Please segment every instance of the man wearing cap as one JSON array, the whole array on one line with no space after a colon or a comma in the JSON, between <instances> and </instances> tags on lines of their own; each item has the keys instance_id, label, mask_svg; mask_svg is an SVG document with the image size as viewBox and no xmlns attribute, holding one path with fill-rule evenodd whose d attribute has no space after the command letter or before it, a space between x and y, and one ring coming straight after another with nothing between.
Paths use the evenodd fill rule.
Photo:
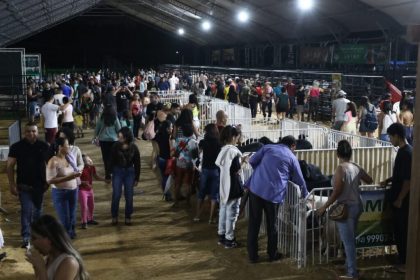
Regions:
<instances>
[{"instance_id":1,"label":"man wearing cap","mask_svg":"<svg viewBox=\"0 0 420 280\"><path fill-rule=\"evenodd\" d=\"M349 100L345 98L347 93L342 90L340 90L337 95L337 99L333 101L332 106L333 129L336 130L341 130L342 125L343 125L346 120L346 116L345 113L347 109L347 105L350 101Z\"/></svg>"}]
</instances>

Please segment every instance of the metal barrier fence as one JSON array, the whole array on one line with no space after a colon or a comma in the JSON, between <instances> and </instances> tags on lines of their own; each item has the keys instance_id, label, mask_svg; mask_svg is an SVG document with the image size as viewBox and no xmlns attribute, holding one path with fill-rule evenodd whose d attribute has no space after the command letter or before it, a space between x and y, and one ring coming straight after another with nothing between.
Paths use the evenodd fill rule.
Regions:
<instances>
[{"instance_id":1,"label":"metal barrier fence","mask_svg":"<svg viewBox=\"0 0 420 280\"><path fill-rule=\"evenodd\" d=\"M281 122L280 128L282 132L282 135L288 135L287 132L289 131L295 133L291 135L296 137L301 134L308 136L310 135L314 149L323 149L336 148L339 141L343 140L347 140L354 147L369 147L388 146L392 146L392 144L388 142L382 141L374 138L370 138L358 135L343 132L330 129L320 125L286 119Z\"/></svg>"},{"instance_id":2,"label":"metal barrier fence","mask_svg":"<svg viewBox=\"0 0 420 280\"><path fill-rule=\"evenodd\" d=\"M8 131L9 146L21 140L21 134L20 121L16 121L11 125L9 126Z\"/></svg>"},{"instance_id":3,"label":"metal barrier fence","mask_svg":"<svg viewBox=\"0 0 420 280\"><path fill-rule=\"evenodd\" d=\"M396 149L393 147L368 147L364 148L358 147L353 149L352 161L364 168L367 173L371 175L375 183L378 183L390 177L391 177L393 164L396 154ZM323 174L328 175L334 174L335 169L340 164L336 154L336 149L324 149L322 150L303 150L295 151L296 155L299 160L304 160L308 163L318 166Z\"/></svg>"}]
</instances>

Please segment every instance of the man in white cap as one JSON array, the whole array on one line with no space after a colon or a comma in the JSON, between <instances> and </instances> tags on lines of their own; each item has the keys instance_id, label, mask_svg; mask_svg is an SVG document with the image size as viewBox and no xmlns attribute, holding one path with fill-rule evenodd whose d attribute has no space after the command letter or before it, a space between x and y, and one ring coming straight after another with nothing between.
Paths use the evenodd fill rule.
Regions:
<instances>
[{"instance_id":1,"label":"man in white cap","mask_svg":"<svg viewBox=\"0 0 420 280\"><path fill-rule=\"evenodd\" d=\"M333 127L331 127L335 130L341 130L342 125L343 125L346 120L345 117L346 117L345 113L347 109L347 105L350 101L349 100L345 98L347 94L343 90L339 90L338 94L337 95L337 99L333 101L332 106L332 115Z\"/></svg>"}]
</instances>

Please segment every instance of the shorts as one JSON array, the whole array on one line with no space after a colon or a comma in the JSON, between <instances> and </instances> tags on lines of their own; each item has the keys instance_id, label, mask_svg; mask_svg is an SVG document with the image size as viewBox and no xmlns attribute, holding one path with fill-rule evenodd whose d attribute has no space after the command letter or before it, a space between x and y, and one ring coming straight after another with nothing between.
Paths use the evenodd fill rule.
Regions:
<instances>
[{"instance_id":1,"label":"shorts","mask_svg":"<svg viewBox=\"0 0 420 280\"><path fill-rule=\"evenodd\" d=\"M298 114L300 114L304 113L304 105L297 105L296 109Z\"/></svg>"},{"instance_id":2,"label":"shorts","mask_svg":"<svg viewBox=\"0 0 420 280\"><path fill-rule=\"evenodd\" d=\"M219 186L220 182L219 171L218 169L204 169L203 167L200 177L200 186L197 198L200 200L204 200L207 194L208 195L210 196L212 201L217 201L219 196Z\"/></svg>"},{"instance_id":3,"label":"shorts","mask_svg":"<svg viewBox=\"0 0 420 280\"><path fill-rule=\"evenodd\" d=\"M288 111L288 106L282 106L282 104L278 103L276 105L276 112L279 113L283 113Z\"/></svg>"}]
</instances>

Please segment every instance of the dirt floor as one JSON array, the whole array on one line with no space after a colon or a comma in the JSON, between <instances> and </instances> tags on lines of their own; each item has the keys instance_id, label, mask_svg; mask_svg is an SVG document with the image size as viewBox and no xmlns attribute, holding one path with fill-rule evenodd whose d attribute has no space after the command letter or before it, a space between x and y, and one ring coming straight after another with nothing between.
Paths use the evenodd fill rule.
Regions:
<instances>
[{"instance_id":1,"label":"dirt floor","mask_svg":"<svg viewBox=\"0 0 420 280\"><path fill-rule=\"evenodd\" d=\"M95 213L100 225L84 230L78 229L75 246L80 250L92 279L125 279L250 279L334 279L343 272L343 264L319 265L305 269L298 270L295 264L287 259L274 263L267 263L265 249L266 241L263 237L260 241L262 263L252 264L247 263L246 240L246 222L242 220L237 225L237 239L243 245L239 248L228 250L217 245L217 226L205 223L208 212L203 214L203 222L196 224L192 222L193 212L183 204L179 209L174 210L169 203L163 201L157 175L150 167L151 144L144 141L139 141L142 160L141 181L135 193L133 226L111 226L110 211L111 186L100 183L95 183L96 207ZM0 265L0 279L34 279L32 268L24 259L25 250L20 248L19 202L9 194L4 171L0 176L2 206L8 210L9 214L0 214L0 226L4 234L6 245L0 252L6 251L8 256ZM390 260L382 259L360 260L361 279L403 279L402 275L390 275L384 272L384 267L390 264ZM83 152L91 156L101 172L102 168L100 150L90 143L90 137L76 141ZM54 214L49 191L45 197L44 212ZM124 205L122 199L119 219L123 220L123 209Z\"/></svg>"}]
</instances>

